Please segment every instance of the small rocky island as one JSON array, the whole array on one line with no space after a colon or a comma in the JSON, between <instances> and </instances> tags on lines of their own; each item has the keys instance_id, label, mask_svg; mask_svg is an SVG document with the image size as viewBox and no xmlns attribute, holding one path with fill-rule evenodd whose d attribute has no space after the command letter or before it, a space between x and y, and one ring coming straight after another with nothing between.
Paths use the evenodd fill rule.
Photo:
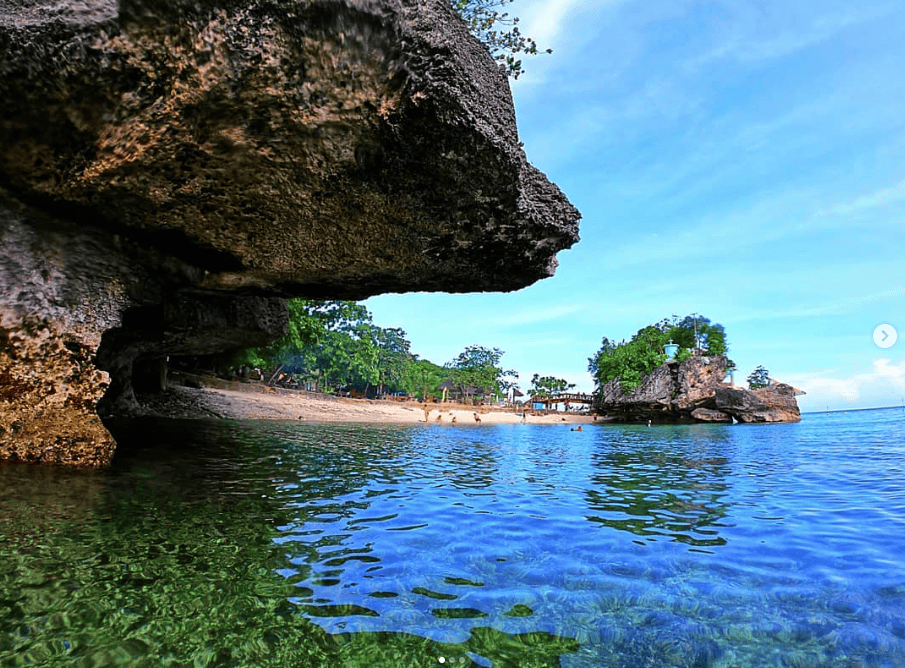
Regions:
<instances>
[{"instance_id":1,"label":"small rocky island","mask_svg":"<svg viewBox=\"0 0 905 668\"><path fill-rule=\"evenodd\" d=\"M623 392L619 379L614 379L600 388L594 408L599 415L616 422L715 422L730 423L734 421L742 423L795 422L802 420L795 396L802 392L784 383L776 383L754 390L740 388L724 381L728 362L724 355L714 356L693 356L681 362L669 360L644 377L641 385L629 393Z\"/></svg>"},{"instance_id":2,"label":"small rocky island","mask_svg":"<svg viewBox=\"0 0 905 668\"><path fill-rule=\"evenodd\" d=\"M169 356L209 355L236 348L264 345L287 332L286 298L359 299L389 291L514 291L554 273L557 252L577 242L579 213L556 186L528 162L520 144L507 76L446 0L316 0L287 4L270 0L175 2L147 0L19 0L0 4L0 459L97 467L110 462L116 445L97 414L127 414L136 407L135 390L160 386Z\"/></svg>"}]
</instances>

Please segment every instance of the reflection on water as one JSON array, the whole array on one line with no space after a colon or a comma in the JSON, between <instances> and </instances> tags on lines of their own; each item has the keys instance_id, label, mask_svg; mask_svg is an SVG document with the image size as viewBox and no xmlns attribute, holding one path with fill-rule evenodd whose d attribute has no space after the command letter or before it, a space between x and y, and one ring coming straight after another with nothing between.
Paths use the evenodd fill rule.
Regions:
<instances>
[{"instance_id":1,"label":"reflection on water","mask_svg":"<svg viewBox=\"0 0 905 668\"><path fill-rule=\"evenodd\" d=\"M578 433L565 426L507 425L480 428L317 426L282 423L151 422L113 425L122 444L112 470L91 473L0 464L0 665L84 666L438 666L626 666L905 666L905 492L904 479L900 417L878 411L858 417L819 416L796 425L639 427L604 425Z\"/></svg>"},{"instance_id":2,"label":"reflection on water","mask_svg":"<svg viewBox=\"0 0 905 668\"><path fill-rule=\"evenodd\" d=\"M627 531L650 540L664 537L702 548L725 544L725 538L719 535L720 521L726 514L726 505L720 501L727 491L726 479L732 473L725 452L725 430L701 434L702 426L681 429L690 437L690 444L681 438L664 439L662 434L659 442L629 449L602 449L592 454L592 487L586 491L586 504L593 513L587 519L617 529ZM676 435L673 428L665 427L666 435Z\"/></svg>"}]
</instances>

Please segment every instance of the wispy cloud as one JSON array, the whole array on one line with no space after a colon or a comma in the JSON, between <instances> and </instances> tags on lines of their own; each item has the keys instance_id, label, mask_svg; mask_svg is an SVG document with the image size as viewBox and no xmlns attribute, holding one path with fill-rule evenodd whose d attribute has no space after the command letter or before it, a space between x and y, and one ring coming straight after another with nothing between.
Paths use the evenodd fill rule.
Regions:
<instances>
[{"instance_id":1,"label":"wispy cloud","mask_svg":"<svg viewBox=\"0 0 905 668\"><path fill-rule=\"evenodd\" d=\"M834 10L827 8L824 13L812 12L806 3L774 3L765 5L736 3L734 13L721 23L720 39L712 48L695 56L684 63L684 68L695 70L721 60L731 60L750 63L772 60L785 57L830 39L849 28L885 16L897 10L893 5L866 8L847 3Z\"/></svg>"},{"instance_id":2,"label":"wispy cloud","mask_svg":"<svg viewBox=\"0 0 905 668\"><path fill-rule=\"evenodd\" d=\"M831 315L843 315L851 312L857 308L863 308L865 304L886 300L899 299L905 297L905 284L891 289L865 294L859 294L847 299L834 300L808 306L790 306L786 308L770 309L747 309L738 312L726 319L726 324L734 324L751 321L778 319L800 319Z\"/></svg>"},{"instance_id":3,"label":"wispy cloud","mask_svg":"<svg viewBox=\"0 0 905 668\"><path fill-rule=\"evenodd\" d=\"M819 212L823 214L849 215L866 210L898 203L905 200L905 178L894 185L880 189L872 193L856 198L851 201L834 205L829 210Z\"/></svg>"},{"instance_id":4,"label":"wispy cloud","mask_svg":"<svg viewBox=\"0 0 905 668\"><path fill-rule=\"evenodd\" d=\"M816 374L788 374L787 380L812 396L810 401L819 405L825 403L829 399L857 402L868 396L878 399L888 405L898 401L900 393L905 391L905 362L897 364L886 358L874 360L870 371L851 375L846 377L835 377L827 375L834 372L823 372Z\"/></svg>"},{"instance_id":5,"label":"wispy cloud","mask_svg":"<svg viewBox=\"0 0 905 668\"><path fill-rule=\"evenodd\" d=\"M548 48L556 43L561 33L566 32L572 33L575 24L573 15L578 11L585 8L594 8L607 4L612 4L620 0L546 0L535 5L536 9L524 25L523 33L536 40L540 48Z\"/></svg>"}]
</instances>

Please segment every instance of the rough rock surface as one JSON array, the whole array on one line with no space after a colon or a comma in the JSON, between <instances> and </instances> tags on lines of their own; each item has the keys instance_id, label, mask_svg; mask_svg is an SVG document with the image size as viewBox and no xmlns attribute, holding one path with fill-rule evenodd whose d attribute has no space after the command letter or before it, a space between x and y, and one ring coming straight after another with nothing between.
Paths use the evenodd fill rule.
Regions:
<instances>
[{"instance_id":1,"label":"rough rock surface","mask_svg":"<svg viewBox=\"0 0 905 668\"><path fill-rule=\"evenodd\" d=\"M707 357L698 356L680 362L670 361L652 371L635 390L627 394L622 391L618 379L607 383L601 390L595 408L598 412L615 421L642 422L649 420L657 422L731 422L733 418L739 422L795 422L801 419L793 387L779 383L755 391L729 386L722 382L725 376L726 360L723 356Z\"/></svg>"},{"instance_id":2,"label":"rough rock surface","mask_svg":"<svg viewBox=\"0 0 905 668\"><path fill-rule=\"evenodd\" d=\"M692 418L698 421L703 422L731 423L733 418L728 414L714 409L704 408L695 408L690 414Z\"/></svg>"},{"instance_id":3,"label":"rough rock surface","mask_svg":"<svg viewBox=\"0 0 905 668\"><path fill-rule=\"evenodd\" d=\"M796 390L787 384L776 383L753 391L731 387L718 387L715 392L715 405L722 411L734 416L741 422L798 422L801 418L796 398Z\"/></svg>"},{"instance_id":4,"label":"rough rock surface","mask_svg":"<svg viewBox=\"0 0 905 668\"><path fill-rule=\"evenodd\" d=\"M556 253L577 241L578 214L558 188L527 162L519 144L508 80L445 0L200 0L168 2L133 0L18 0L0 5L0 376L10 382L0 407L0 457L94 465L108 460L113 446L96 421L95 406L107 382L106 409L120 413L134 407L132 384L154 382L167 355L210 353L272 339L285 329L286 316L281 297L356 299L390 291L509 291L553 274ZM86 454L50 452L47 445L75 441Z\"/></svg>"},{"instance_id":5,"label":"rough rock surface","mask_svg":"<svg viewBox=\"0 0 905 668\"><path fill-rule=\"evenodd\" d=\"M96 466L106 463L113 454L115 444L93 409L106 387L106 375L88 362L84 343L64 335L51 324L26 317L16 317L4 310L0 315L0 401L3 407L0 411L0 454L5 458L28 462L44 462L85 466Z\"/></svg>"}]
</instances>

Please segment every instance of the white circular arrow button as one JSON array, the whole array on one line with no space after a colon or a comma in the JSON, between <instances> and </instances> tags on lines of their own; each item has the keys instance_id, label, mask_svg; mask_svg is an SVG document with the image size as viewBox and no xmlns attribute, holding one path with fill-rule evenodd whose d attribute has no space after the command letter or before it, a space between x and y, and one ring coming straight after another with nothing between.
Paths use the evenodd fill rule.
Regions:
<instances>
[{"instance_id":1,"label":"white circular arrow button","mask_svg":"<svg viewBox=\"0 0 905 668\"><path fill-rule=\"evenodd\" d=\"M873 335L873 339L876 345L881 348L889 348L895 344L897 340L897 332L895 328L888 324L881 324L875 328Z\"/></svg>"}]
</instances>

